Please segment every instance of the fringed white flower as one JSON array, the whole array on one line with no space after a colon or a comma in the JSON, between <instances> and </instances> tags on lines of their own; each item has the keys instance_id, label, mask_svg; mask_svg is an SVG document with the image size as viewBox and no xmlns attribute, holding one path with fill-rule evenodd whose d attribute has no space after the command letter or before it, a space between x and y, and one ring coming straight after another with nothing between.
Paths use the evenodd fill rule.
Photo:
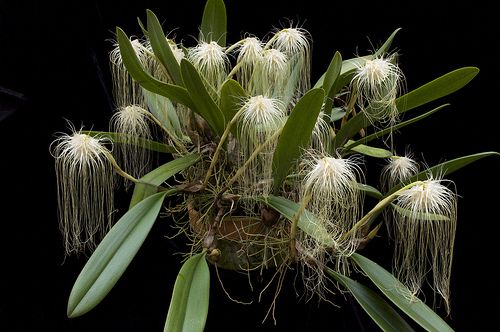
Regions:
<instances>
[{"instance_id":1,"label":"fringed white flower","mask_svg":"<svg viewBox=\"0 0 500 332\"><path fill-rule=\"evenodd\" d=\"M446 181L444 180L430 178L422 183L404 191L400 194L395 202L392 219L395 243L394 268L396 276L411 290L412 296L416 296L420 290L427 274L432 273L432 286L436 292L440 294L445 302L448 313L450 308L450 277L452 264L453 250L457 219L457 198L455 191L445 186Z\"/></svg>"},{"instance_id":2,"label":"fringed white flower","mask_svg":"<svg viewBox=\"0 0 500 332\"><path fill-rule=\"evenodd\" d=\"M142 95L142 89L138 83L133 80L124 66L118 43L116 43L113 50L110 53L110 61L113 86L113 92L116 105L119 107L130 105L138 105L145 106ZM150 59L150 53L140 40L136 39L131 39L131 43L136 55L141 63L146 69L149 67Z\"/></svg>"},{"instance_id":3,"label":"fringed white flower","mask_svg":"<svg viewBox=\"0 0 500 332\"><path fill-rule=\"evenodd\" d=\"M287 57L284 53L274 49L267 49L262 52L260 60L255 68L249 90L252 95L259 95L259 94L268 96L275 98L283 99L286 87L287 81L290 76L290 68Z\"/></svg>"},{"instance_id":4,"label":"fringed white flower","mask_svg":"<svg viewBox=\"0 0 500 332\"><path fill-rule=\"evenodd\" d=\"M305 284L307 290L322 296L325 289L323 268L328 263L332 263L337 271L348 273L349 266L346 258L354 252L358 244L359 232L349 232L358 220L362 213L363 193L358 189L357 180L363 177L361 169L355 159L348 159L336 158L307 151L304 164L306 174L301 185L301 200L309 212L314 215L316 224L314 229L319 233L313 235L305 232L301 232L297 242L297 246L299 257L302 267Z\"/></svg>"},{"instance_id":5,"label":"fringed white flower","mask_svg":"<svg viewBox=\"0 0 500 332\"><path fill-rule=\"evenodd\" d=\"M398 121L399 117L397 106L395 102L402 88L404 77L402 72L396 63L396 55L385 58L381 57L366 61L363 65L358 68L356 74L352 79L354 98L357 98L358 105L362 110L367 118L372 123L387 124L392 125Z\"/></svg>"},{"instance_id":6,"label":"fringed white flower","mask_svg":"<svg viewBox=\"0 0 500 332\"><path fill-rule=\"evenodd\" d=\"M119 163L122 167L124 171L136 178L140 178L150 170L151 153L141 145L143 140L148 140L152 138L149 121L147 115L147 111L141 107L136 105L130 105L128 106L119 108L110 121L110 127L111 131L117 132L120 137L120 143L115 144L114 154ZM127 182L128 186L131 183Z\"/></svg>"},{"instance_id":7,"label":"fringed white flower","mask_svg":"<svg viewBox=\"0 0 500 332\"><path fill-rule=\"evenodd\" d=\"M305 29L289 27L278 31L271 39L268 43L271 47L285 54L288 60L290 68L290 77L287 78L288 80L285 93L285 101L291 101L299 97L307 91L310 87L311 47L309 41L310 37L308 32Z\"/></svg>"},{"instance_id":8,"label":"fringed white flower","mask_svg":"<svg viewBox=\"0 0 500 332\"><path fill-rule=\"evenodd\" d=\"M397 156L395 155L389 158L387 163L382 170L381 177L382 186L385 191L389 190L396 185L403 183L411 177L417 174L419 167L418 162L413 159L410 153L405 156Z\"/></svg>"},{"instance_id":9,"label":"fringed white flower","mask_svg":"<svg viewBox=\"0 0 500 332\"><path fill-rule=\"evenodd\" d=\"M247 196L253 197L269 193L272 185L272 158L276 142L268 142L276 131L280 130L284 124L286 115L283 105L279 100L260 95L249 98L243 105L243 109L238 122L238 130L240 142L240 151L242 157L240 161L240 168L257 148L265 144L266 145L257 158L254 158L247 168L246 168L241 181L242 188Z\"/></svg>"},{"instance_id":10,"label":"fringed white flower","mask_svg":"<svg viewBox=\"0 0 500 332\"><path fill-rule=\"evenodd\" d=\"M218 91L225 80L228 74L229 61L223 47L218 44L214 41L208 43L202 41L196 46L188 50L188 58L197 70L202 74L206 81L211 87L209 91L213 92L213 90Z\"/></svg>"},{"instance_id":11,"label":"fringed white flower","mask_svg":"<svg viewBox=\"0 0 500 332\"><path fill-rule=\"evenodd\" d=\"M235 66L233 70L236 70L236 75L237 79L242 86L246 90L250 90L250 82L254 77L253 73L256 66L262 59L263 46L261 42L258 38L254 37L248 37L235 44L234 48L237 48L238 54L237 61Z\"/></svg>"},{"instance_id":12,"label":"fringed white flower","mask_svg":"<svg viewBox=\"0 0 500 332\"><path fill-rule=\"evenodd\" d=\"M56 171L60 229L63 235L66 254L81 253L88 249L93 250L99 240L103 238L112 225L113 199L113 181L114 171L108 158L109 152L104 145L104 139L96 138L74 131L71 135L64 134L53 142L52 153L55 158L55 167Z\"/></svg>"}]
</instances>

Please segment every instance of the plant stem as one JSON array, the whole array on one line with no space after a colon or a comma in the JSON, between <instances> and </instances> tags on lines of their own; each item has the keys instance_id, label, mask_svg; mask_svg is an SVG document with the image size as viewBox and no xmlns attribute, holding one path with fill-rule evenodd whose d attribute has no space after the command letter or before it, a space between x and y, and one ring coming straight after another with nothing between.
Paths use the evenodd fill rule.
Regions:
<instances>
[{"instance_id":1,"label":"plant stem","mask_svg":"<svg viewBox=\"0 0 500 332\"><path fill-rule=\"evenodd\" d=\"M109 160L116 173L125 178L135 183L140 183L140 180L137 179L131 175L125 172L118 164L115 159L110 152L106 152L108 160Z\"/></svg>"},{"instance_id":2,"label":"plant stem","mask_svg":"<svg viewBox=\"0 0 500 332\"><path fill-rule=\"evenodd\" d=\"M364 215L347 233L343 235L342 240L346 238L356 231L370 222L371 218L375 217L378 213L388 205L402 192L408 189L423 183L422 181L415 181L401 188L395 192L388 196L383 199L376 204L374 208Z\"/></svg>"},{"instance_id":3,"label":"plant stem","mask_svg":"<svg viewBox=\"0 0 500 332\"><path fill-rule=\"evenodd\" d=\"M266 146L272 142L281 134L282 130L282 128L278 130L271 136L261 145L257 147L254 151L241 167L239 168L235 174L226 184L219 193L219 195L222 195L243 173L248 166L259 154Z\"/></svg>"},{"instance_id":4,"label":"plant stem","mask_svg":"<svg viewBox=\"0 0 500 332\"><path fill-rule=\"evenodd\" d=\"M298 226L298 222L312 196L312 192L308 192L301 201L299 208L295 214L292 219L292 222L290 230L290 248L292 259L294 259L297 255L296 242L296 238Z\"/></svg>"},{"instance_id":5,"label":"plant stem","mask_svg":"<svg viewBox=\"0 0 500 332\"><path fill-rule=\"evenodd\" d=\"M226 127L220 140L218 145L217 146L213 156L208 170L205 177L203 184L204 188L208 183L209 179L212 174L221 151L224 144L224 143L229 135L231 129L237 121L240 115L244 110L243 106L233 117L230 121Z\"/></svg>"},{"instance_id":6,"label":"plant stem","mask_svg":"<svg viewBox=\"0 0 500 332\"><path fill-rule=\"evenodd\" d=\"M171 138L173 142L180 151L185 154L188 154L189 152L183 144L179 142L175 135L158 120L154 115L149 112L145 111L142 112L151 119L157 125Z\"/></svg>"}]
</instances>

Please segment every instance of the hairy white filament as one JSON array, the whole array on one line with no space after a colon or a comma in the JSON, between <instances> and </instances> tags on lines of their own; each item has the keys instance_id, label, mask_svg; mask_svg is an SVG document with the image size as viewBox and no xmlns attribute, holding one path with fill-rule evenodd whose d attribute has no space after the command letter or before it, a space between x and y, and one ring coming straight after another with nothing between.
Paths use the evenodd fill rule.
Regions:
<instances>
[{"instance_id":1,"label":"hairy white filament","mask_svg":"<svg viewBox=\"0 0 500 332\"><path fill-rule=\"evenodd\" d=\"M287 87L286 96L288 99L301 97L300 96L310 88L311 50L309 39L309 34L305 29L289 27L278 31L273 37L268 44L286 55L288 59L291 73Z\"/></svg>"},{"instance_id":2,"label":"hairy white filament","mask_svg":"<svg viewBox=\"0 0 500 332\"><path fill-rule=\"evenodd\" d=\"M391 189L396 185L403 183L411 177L417 174L419 167L417 162L409 155L406 156L393 156L389 158L387 163L382 170L382 186L386 191Z\"/></svg>"},{"instance_id":3,"label":"hairy white filament","mask_svg":"<svg viewBox=\"0 0 500 332\"><path fill-rule=\"evenodd\" d=\"M290 68L287 57L284 53L274 49L267 49L263 51L258 63L256 64L250 89L251 94L257 95L260 94L269 96L275 98L283 98L286 87L287 80L290 76Z\"/></svg>"},{"instance_id":4,"label":"hairy white filament","mask_svg":"<svg viewBox=\"0 0 500 332\"><path fill-rule=\"evenodd\" d=\"M395 243L394 268L396 275L412 292L414 296L418 295L427 273L432 272L432 285L435 291L442 296L449 312L450 288L450 278L457 218L457 201L455 192L443 184L445 180L431 179L402 192L395 202L396 206L393 210L392 226Z\"/></svg>"},{"instance_id":5,"label":"hairy white filament","mask_svg":"<svg viewBox=\"0 0 500 332\"><path fill-rule=\"evenodd\" d=\"M317 151L322 154L326 154L329 150L330 142L332 141L330 127L328 123L324 118L325 116L323 112L320 112L312 132L311 141L311 145L310 143L312 149Z\"/></svg>"},{"instance_id":6,"label":"hairy white filament","mask_svg":"<svg viewBox=\"0 0 500 332\"><path fill-rule=\"evenodd\" d=\"M256 66L261 60L263 48L263 46L260 40L254 37L248 37L238 43L238 54L236 66L238 67L237 74L237 79L245 90L249 90L250 86L250 82L253 77L253 73Z\"/></svg>"},{"instance_id":7,"label":"hairy white filament","mask_svg":"<svg viewBox=\"0 0 500 332\"><path fill-rule=\"evenodd\" d=\"M140 178L151 169L150 163L151 157L150 151L142 147L142 140L147 139L151 139L151 135L149 123L146 113L148 111L137 105L129 105L118 109L111 118L110 123L111 131L117 132L120 137L120 143L115 144L114 152L117 159L124 171L136 178Z\"/></svg>"},{"instance_id":8,"label":"hairy white filament","mask_svg":"<svg viewBox=\"0 0 500 332\"><path fill-rule=\"evenodd\" d=\"M109 54L113 84L113 91L115 102L118 107L121 107L134 104L138 105L145 106L142 95L142 89L139 84L134 81L124 66L118 43L116 43L114 48ZM139 39L131 39L132 46L139 60L144 67L144 68L148 68L150 60L149 52Z\"/></svg>"},{"instance_id":9,"label":"hairy white filament","mask_svg":"<svg viewBox=\"0 0 500 332\"><path fill-rule=\"evenodd\" d=\"M355 87L358 105L364 112L368 120L373 123L378 122L383 124L387 123L391 125L398 121L399 115L395 100L400 92L403 83L402 82L404 77L400 68L395 63L395 54L387 58L376 58L372 60L366 60L365 64L359 67L352 81Z\"/></svg>"},{"instance_id":10,"label":"hairy white filament","mask_svg":"<svg viewBox=\"0 0 500 332\"><path fill-rule=\"evenodd\" d=\"M93 250L97 243L107 232L112 227L113 197L113 179L114 171L108 159L109 152L103 145L104 139L96 138L74 131L72 135L64 134L53 142L52 153L54 157L58 191L59 224L63 235L66 254L83 252L87 249Z\"/></svg>"},{"instance_id":11,"label":"hairy white filament","mask_svg":"<svg viewBox=\"0 0 500 332\"><path fill-rule=\"evenodd\" d=\"M279 100L259 95L249 98L242 107L243 109L238 122L238 129L240 141L240 151L241 153L240 168L253 152L257 148L264 144L274 133L282 127L285 121L286 114L282 104ZM272 159L274 150L276 143L271 142L263 149L257 158L255 158L245 170L241 181L245 194L252 196L267 194L270 192L272 181L271 173L272 169Z\"/></svg>"},{"instance_id":12,"label":"hairy white filament","mask_svg":"<svg viewBox=\"0 0 500 332\"><path fill-rule=\"evenodd\" d=\"M223 47L218 44L214 41L210 42L200 42L196 47L189 49L188 56L189 59L197 70L202 74L208 84L217 91L218 91L226 78L228 73L228 69L229 61Z\"/></svg>"}]
</instances>

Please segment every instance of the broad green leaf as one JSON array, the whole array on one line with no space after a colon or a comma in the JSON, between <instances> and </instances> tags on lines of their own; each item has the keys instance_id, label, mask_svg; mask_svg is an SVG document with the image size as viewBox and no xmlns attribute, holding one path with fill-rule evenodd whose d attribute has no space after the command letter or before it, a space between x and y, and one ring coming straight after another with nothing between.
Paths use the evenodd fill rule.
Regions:
<instances>
[{"instance_id":1,"label":"broad green leaf","mask_svg":"<svg viewBox=\"0 0 500 332\"><path fill-rule=\"evenodd\" d=\"M187 60L183 59L181 62L181 71L183 80L194 106L196 106L192 109L205 119L216 135L221 136L225 127L225 120L224 115L212 98L206 89L198 72L194 66Z\"/></svg>"},{"instance_id":2,"label":"broad green leaf","mask_svg":"<svg viewBox=\"0 0 500 332\"><path fill-rule=\"evenodd\" d=\"M387 158L392 156L393 155L391 151L385 149L372 147L363 144L359 144L351 148L352 151L368 156L378 158ZM352 142L354 141L349 141L348 144Z\"/></svg>"},{"instance_id":3,"label":"broad green leaf","mask_svg":"<svg viewBox=\"0 0 500 332\"><path fill-rule=\"evenodd\" d=\"M138 24L142 31L144 35L144 36L148 37L149 34L143 23L139 17L137 17L137 20Z\"/></svg>"},{"instance_id":4,"label":"broad green leaf","mask_svg":"<svg viewBox=\"0 0 500 332\"><path fill-rule=\"evenodd\" d=\"M225 5L223 0L207 0L204 10L201 26L201 39L207 42L216 41L220 46L225 47L226 45L226 40L227 18Z\"/></svg>"},{"instance_id":5,"label":"broad green leaf","mask_svg":"<svg viewBox=\"0 0 500 332\"><path fill-rule=\"evenodd\" d=\"M176 85L182 86L183 82L180 70L180 67L166 38L160 23L157 17L151 10L147 10L147 25L151 46L155 55L167 71L170 77Z\"/></svg>"},{"instance_id":6,"label":"broad green leaf","mask_svg":"<svg viewBox=\"0 0 500 332\"><path fill-rule=\"evenodd\" d=\"M399 113L403 113L412 109L430 102L450 94L460 89L470 82L478 73L480 69L473 67L465 67L453 71L442 76L404 95L396 99L396 102ZM334 141L334 149L343 146L348 140L359 132L363 128L371 125L364 114L364 112L361 112L352 118L338 131Z\"/></svg>"},{"instance_id":7,"label":"broad green leaf","mask_svg":"<svg viewBox=\"0 0 500 332\"><path fill-rule=\"evenodd\" d=\"M164 153L173 153L177 151L171 146L162 143L141 138L134 137L134 141L136 141L138 145L146 149L157 152ZM80 133L89 135L89 136L106 138L116 143L128 143L131 141L126 138L126 134L122 133L111 132L91 131L83 131Z\"/></svg>"},{"instance_id":8,"label":"broad green leaf","mask_svg":"<svg viewBox=\"0 0 500 332\"><path fill-rule=\"evenodd\" d=\"M354 253L351 257L358 266L372 281L380 290L390 300L418 324L428 331L444 332L445 331L454 331L451 327L429 307L419 299L412 296L411 291L399 281L390 273L376 263L361 255Z\"/></svg>"},{"instance_id":9,"label":"broad green leaf","mask_svg":"<svg viewBox=\"0 0 500 332\"><path fill-rule=\"evenodd\" d=\"M360 183L357 183L358 189L362 191L367 195L374 198L381 200L384 196L383 195L379 190L372 186Z\"/></svg>"},{"instance_id":10,"label":"broad green leaf","mask_svg":"<svg viewBox=\"0 0 500 332\"><path fill-rule=\"evenodd\" d=\"M389 205L401 215L407 217L415 218L416 216L419 220L430 221L448 221L451 219L450 218L443 215L431 213L427 213L423 212L415 213L416 212L401 207L396 204Z\"/></svg>"},{"instance_id":11,"label":"broad green leaf","mask_svg":"<svg viewBox=\"0 0 500 332\"><path fill-rule=\"evenodd\" d=\"M191 257L183 264L175 282L164 331L167 332L175 331L182 332L203 332L208 312L209 304L210 272L205 257L205 253L200 253Z\"/></svg>"},{"instance_id":12,"label":"broad green leaf","mask_svg":"<svg viewBox=\"0 0 500 332\"><path fill-rule=\"evenodd\" d=\"M157 192L157 186L159 186L172 176L184 170L198 161L201 157L197 154L191 154L171 161L155 169L143 176L140 180L143 183L136 183L134 189L129 208L130 209L143 200Z\"/></svg>"},{"instance_id":13,"label":"broad green leaf","mask_svg":"<svg viewBox=\"0 0 500 332\"><path fill-rule=\"evenodd\" d=\"M496 152L482 152L484 153L479 153L461 157L448 161L441 163L423 171L408 179L405 183L411 183L415 181L422 180L426 180L431 174L434 178L438 178L452 173L472 163L485 157L492 156L500 156L500 153ZM401 188L404 184L399 184L391 189L386 196L390 195Z\"/></svg>"},{"instance_id":14,"label":"broad green leaf","mask_svg":"<svg viewBox=\"0 0 500 332\"><path fill-rule=\"evenodd\" d=\"M329 112L329 111L333 106L333 101L335 97L342 87L339 82L339 78L342 67L342 58L340 53L336 52L330 63L325 75L323 86L324 91L326 92L325 99L325 104L324 108L325 112Z\"/></svg>"},{"instance_id":15,"label":"broad green leaf","mask_svg":"<svg viewBox=\"0 0 500 332\"><path fill-rule=\"evenodd\" d=\"M382 137L391 133L399 129L416 122L421 120L442 109L450 104L444 104L430 111L410 119L399 123L389 128L387 128L366 136L356 141L348 141L343 151L347 151L360 144L364 144L372 140Z\"/></svg>"},{"instance_id":16,"label":"broad green leaf","mask_svg":"<svg viewBox=\"0 0 500 332\"><path fill-rule=\"evenodd\" d=\"M306 148L310 141L311 135L323 103L324 93L323 89L311 89L299 100L291 112L280 136L273 156L273 171L274 187L275 191L279 189L282 183L288 174L293 162L300 157L301 152Z\"/></svg>"},{"instance_id":17,"label":"broad green leaf","mask_svg":"<svg viewBox=\"0 0 500 332\"><path fill-rule=\"evenodd\" d=\"M192 109L193 104L189 95L186 89L180 86L175 85L162 82L158 80L146 72L139 60L129 39L122 29L117 27L116 33L123 62L128 72L134 80L144 88L152 92L166 97L174 101L185 105Z\"/></svg>"},{"instance_id":18,"label":"broad green leaf","mask_svg":"<svg viewBox=\"0 0 500 332\"><path fill-rule=\"evenodd\" d=\"M333 107L332 110L330 117L330 121L333 122L334 122L341 119L345 116L346 113L343 108L339 107Z\"/></svg>"},{"instance_id":19,"label":"broad green leaf","mask_svg":"<svg viewBox=\"0 0 500 332\"><path fill-rule=\"evenodd\" d=\"M148 109L153 115L169 132L169 134L175 135L179 139L185 139L185 135L182 133L182 129L180 123L175 106L173 104L169 99L165 97L149 91L145 89L142 89L144 99L147 103Z\"/></svg>"},{"instance_id":20,"label":"broad green leaf","mask_svg":"<svg viewBox=\"0 0 500 332\"><path fill-rule=\"evenodd\" d=\"M146 199L124 214L108 233L96 249L80 273L73 287L68 301L67 314L70 318L81 316L95 307L110 291L124 272L140 248L154 223L161 208L164 198L176 190L158 193Z\"/></svg>"},{"instance_id":21,"label":"broad green leaf","mask_svg":"<svg viewBox=\"0 0 500 332\"><path fill-rule=\"evenodd\" d=\"M369 288L363 285L358 282L338 273L327 267L326 272L344 287L347 288L361 306L377 325L384 331L402 332L403 331L414 331L412 327L397 313L398 312L376 293Z\"/></svg>"},{"instance_id":22,"label":"broad green leaf","mask_svg":"<svg viewBox=\"0 0 500 332\"><path fill-rule=\"evenodd\" d=\"M305 209L298 221L298 227L307 234L316 239L320 243L321 243L327 247L333 247L334 244L332 238L328 235L328 231L326 229L316 218L313 214L306 210ZM262 201L291 221L299 209L300 205L283 197L271 195L262 199Z\"/></svg>"},{"instance_id":23,"label":"broad green leaf","mask_svg":"<svg viewBox=\"0 0 500 332\"><path fill-rule=\"evenodd\" d=\"M224 116L227 124L231 120L241 107L246 97L246 93L239 83L232 79L228 79L222 86L220 96L220 108Z\"/></svg>"}]
</instances>

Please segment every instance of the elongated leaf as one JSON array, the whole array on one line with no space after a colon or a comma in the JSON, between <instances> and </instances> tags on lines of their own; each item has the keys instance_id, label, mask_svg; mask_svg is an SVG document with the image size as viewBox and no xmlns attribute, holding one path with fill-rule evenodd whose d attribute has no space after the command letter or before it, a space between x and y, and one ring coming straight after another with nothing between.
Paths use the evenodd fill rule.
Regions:
<instances>
[{"instance_id":1,"label":"elongated leaf","mask_svg":"<svg viewBox=\"0 0 500 332\"><path fill-rule=\"evenodd\" d=\"M375 58L379 57L383 55L388 52L396 35L401 29L402 28L397 28L388 38L382 46L375 52L374 57Z\"/></svg>"},{"instance_id":2,"label":"elongated leaf","mask_svg":"<svg viewBox=\"0 0 500 332\"><path fill-rule=\"evenodd\" d=\"M392 156L393 155L391 151L382 148L378 148L369 146L363 144L359 144L351 148L352 151L368 156L378 158L387 158ZM348 144L352 142L353 141L349 141Z\"/></svg>"},{"instance_id":3,"label":"elongated leaf","mask_svg":"<svg viewBox=\"0 0 500 332\"><path fill-rule=\"evenodd\" d=\"M173 153L177 151L171 146L162 143L141 138L134 137L134 141L137 141L137 144L142 147L149 150L162 153ZM97 137L107 138L112 141L116 143L130 143L130 140L126 139L126 134L113 132L89 131L82 131L82 133L90 136Z\"/></svg>"},{"instance_id":4,"label":"elongated leaf","mask_svg":"<svg viewBox=\"0 0 500 332\"><path fill-rule=\"evenodd\" d=\"M147 25L151 46L155 55L167 71L170 77L176 85L182 86L183 82L180 70L180 67L166 38L160 23L157 17L151 10L147 10Z\"/></svg>"},{"instance_id":5,"label":"elongated leaf","mask_svg":"<svg viewBox=\"0 0 500 332\"><path fill-rule=\"evenodd\" d=\"M220 46L225 47L226 43L227 15L225 5L223 0L208 0L205 6L201 26L202 39L207 42L216 41Z\"/></svg>"},{"instance_id":6,"label":"elongated leaf","mask_svg":"<svg viewBox=\"0 0 500 332\"><path fill-rule=\"evenodd\" d=\"M130 210L114 225L96 249L79 275L71 291L68 303L67 312L68 317L73 318L84 314L96 306L109 292L124 272L140 248L156 219L165 197L175 191L158 193L146 199Z\"/></svg>"},{"instance_id":7,"label":"elongated leaf","mask_svg":"<svg viewBox=\"0 0 500 332\"><path fill-rule=\"evenodd\" d=\"M360 183L358 183L358 189L362 191L367 195L374 198L381 200L384 196L379 190L372 186Z\"/></svg>"},{"instance_id":8,"label":"elongated leaf","mask_svg":"<svg viewBox=\"0 0 500 332\"><path fill-rule=\"evenodd\" d=\"M209 304L210 272L205 257L205 253L200 253L188 259L183 265L177 277L174 287L164 330L166 332L176 331L183 332L203 332L208 312Z\"/></svg>"},{"instance_id":9,"label":"elongated leaf","mask_svg":"<svg viewBox=\"0 0 500 332\"><path fill-rule=\"evenodd\" d=\"M408 289L390 273L376 263L361 255L354 253L351 257L358 266L387 297L390 300L417 323L428 331L445 332L443 331L454 331L449 325L422 301L414 297Z\"/></svg>"},{"instance_id":10,"label":"elongated leaf","mask_svg":"<svg viewBox=\"0 0 500 332\"><path fill-rule=\"evenodd\" d=\"M146 89L152 92L166 97L176 102L178 102L192 108L193 104L189 95L185 88L175 85L162 82L156 79L148 73L145 70L139 60L130 41L124 31L117 27L116 33L123 62L128 72L136 82Z\"/></svg>"},{"instance_id":11,"label":"elongated leaf","mask_svg":"<svg viewBox=\"0 0 500 332\"><path fill-rule=\"evenodd\" d=\"M430 102L450 94L460 89L470 82L478 73L480 69L473 67L465 67L453 71L442 76L404 95L398 98L396 102L399 113L403 113L412 109ZM344 145L348 140L359 132L362 128L371 126L363 111L352 118L338 131L334 141L334 149Z\"/></svg>"},{"instance_id":12,"label":"elongated leaf","mask_svg":"<svg viewBox=\"0 0 500 332\"><path fill-rule=\"evenodd\" d=\"M479 153L461 157L448 161L441 163L423 171L408 179L407 183L411 183L415 181L422 180L426 180L430 174L434 177L444 176L452 173L476 161L489 156L500 156L500 153L496 152L482 152L484 153ZM386 196L392 194L403 186L403 184L399 184L391 189Z\"/></svg>"},{"instance_id":13,"label":"elongated leaf","mask_svg":"<svg viewBox=\"0 0 500 332\"><path fill-rule=\"evenodd\" d=\"M138 183L135 185L129 208L132 208L141 201L157 192L157 187L174 175L187 168L197 162L201 157L197 154L190 154L167 163L151 171L140 179L144 183Z\"/></svg>"},{"instance_id":14,"label":"elongated leaf","mask_svg":"<svg viewBox=\"0 0 500 332\"><path fill-rule=\"evenodd\" d=\"M316 239L320 243L321 243L327 247L332 247L334 244L326 229L316 218L313 214L306 210L305 209L298 221L298 227L307 234ZM271 195L261 200L266 204L281 214L286 218L291 221L296 213L299 209L300 205L283 197Z\"/></svg>"},{"instance_id":15,"label":"elongated leaf","mask_svg":"<svg viewBox=\"0 0 500 332\"><path fill-rule=\"evenodd\" d=\"M198 72L192 64L184 58L181 62L181 71L183 80L195 107L192 109L205 119L216 135L222 136L225 126L225 120L224 115L207 91Z\"/></svg>"},{"instance_id":16,"label":"elongated leaf","mask_svg":"<svg viewBox=\"0 0 500 332\"><path fill-rule=\"evenodd\" d=\"M450 104L445 104L437 107L430 111L410 119L399 123L389 128L384 129L376 132L370 135L368 135L356 141L350 141L345 145L344 151L347 151L360 144L364 144L372 140L382 137L391 133L399 129L416 122L421 120L442 109Z\"/></svg>"},{"instance_id":17,"label":"elongated leaf","mask_svg":"<svg viewBox=\"0 0 500 332\"><path fill-rule=\"evenodd\" d=\"M331 61L325 74L323 85L323 89L327 94L327 96L331 97L330 92L335 82L340 74L342 67L342 59L341 54L337 51ZM337 93L333 93L334 96Z\"/></svg>"},{"instance_id":18,"label":"elongated leaf","mask_svg":"<svg viewBox=\"0 0 500 332\"><path fill-rule=\"evenodd\" d=\"M400 332L407 331L414 331L412 327L397 313L398 312L376 293L367 287L354 280L351 279L328 268L326 268L326 272L343 286L348 289L357 301L379 327L384 331Z\"/></svg>"},{"instance_id":19,"label":"elongated leaf","mask_svg":"<svg viewBox=\"0 0 500 332\"><path fill-rule=\"evenodd\" d=\"M148 109L159 122L173 135L177 137L177 139L186 139L185 135L183 135L182 130L176 109L171 100L165 97L149 91L145 89L142 89L144 99L147 103Z\"/></svg>"},{"instance_id":20,"label":"elongated leaf","mask_svg":"<svg viewBox=\"0 0 500 332\"><path fill-rule=\"evenodd\" d=\"M241 107L243 102L246 97L246 93L239 83L232 79L228 79L223 85L221 89L220 104L220 108L225 118L226 122L231 121L234 116Z\"/></svg>"},{"instance_id":21,"label":"elongated leaf","mask_svg":"<svg viewBox=\"0 0 500 332\"><path fill-rule=\"evenodd\" d=\"M322 89L311 89L300 99L293 109L284 127L277 144L273 157L273 170L274 188L276 192L280 188L283 181L286 177L294 161L299 157L302 150L309 144L312 132L322 106L324 97L324 93Z\"/></svg>"}]
</instances>

